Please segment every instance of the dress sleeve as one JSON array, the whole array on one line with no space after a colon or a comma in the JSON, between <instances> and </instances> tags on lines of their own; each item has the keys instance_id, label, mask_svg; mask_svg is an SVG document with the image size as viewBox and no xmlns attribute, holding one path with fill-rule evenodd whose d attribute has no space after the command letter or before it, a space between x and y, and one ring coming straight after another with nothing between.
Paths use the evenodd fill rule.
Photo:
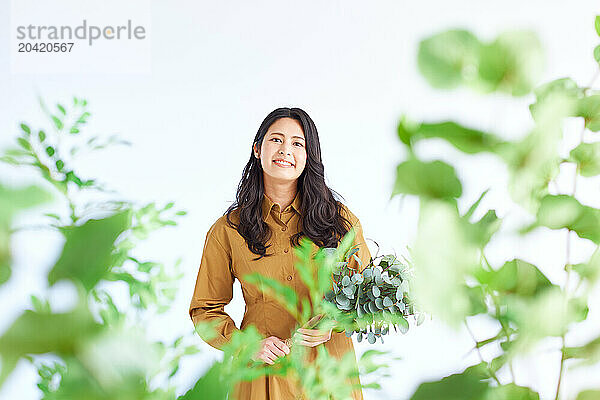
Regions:
<instances>
[{"instance_id":1,"label":"dress sleeve","mask_svg":"<svg viewBox=\"0 0 600 400\"><path fill-rule=\"evenodd\" d=\"M230 302L233 296L233 289L234 277L231 267L231 256L217 238L214 233L214 224L207 234L202 255L194 291L189 310L189 314L195 327L200 322L214 322L217 336L208 340L201 336L203 340L211 346L220 350L231 338L234 331L239 330L232 319L224 310L224 306Z\"/></svg>"}]
</instances>

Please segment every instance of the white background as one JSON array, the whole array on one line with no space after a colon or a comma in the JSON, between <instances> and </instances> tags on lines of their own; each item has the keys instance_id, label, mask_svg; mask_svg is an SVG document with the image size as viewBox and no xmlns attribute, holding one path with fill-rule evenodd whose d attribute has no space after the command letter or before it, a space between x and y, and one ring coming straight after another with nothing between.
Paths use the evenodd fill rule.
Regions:
<instances>
[{"instance_id":1,"label":"white background","mask_svg":"<svg viewBox=\"0 0 600 400\"><path fill-rule=\"evenodd\" d=\"M12 146L19 122L26 121L36 129L48 126L38 110L36 96L41 95L48 103L67 102L74 95L88 99L92 116L88 132L107 136L116 133L133 143L133 147L118 147L86 157L77 165L84 176L99 178L131 200L172 202L189 212L179 226L157 233L139 249L144 256L171 264L181 255L185 274L175 304L167 314L156 316L147 330L154 338L169 339L192 329L188 310L207 229L231 203L244 166L251 154L251 142L263 118L278 106L298 106L309 112L319 131L328 185L340 193L363 224L366 237L376 239L386 251L402 252L414 237L418 207L414 198L389 200L397 165L405 155L395 135L396 122L404 112L415 120L436 121L450 119L509 138L521 137L532 126L527 106L533 99L529 96L517 100L504 95L480 96L465 90L442 92L431 89L417 71L416 54L420 38L457 26L471 30L483 40L491 40L504 29L531 28L539 35L546 53L546 69L540 82L568 76L585 86L598 67L591 52L600 41L593 28L594 16L600 12L597 2L506 1L502 2L446 1L413 2L383 1L368 4L356 1L200 2L187 1L149 2L139 9L128 10L132 18L150 14L151 73L98 73L85 69L75 73L68 57L64 59L64 73L41 74L11 73L10 3L2 0L0 12L0 147ZM523 239L516 239L509 230L527 221L527 215L510 201L504 190L507 174L501 163L488 155L464 157L443 143L433 142L416 148L423 158L441 158L455 165L464 184L461 211L485 189L492 186L477 215L492 207L504 218L503 233L488 249L489 258L496 267L515 256L538 265L556 283L564 283L565 233L540 230ZM403 335L387 336L385 345L356 344L357 355L372 347L387 349L403 359L392 365L390 377L381 380L383 392L365 391L366 399L407 399L422 381L435 380L477 362L470 337L464 329L456 332L433 320ZM62 242L51 232L18 233L13 243L15 267L11 281L0 289L0 333L29 305L30 293L47 294L42 273L53 265ZM543 399L553 398L559 362L559 340L541 342L537 356L520 360L515 366L518 384L540 390ZM0 392L0 398L39 399L36 371L23 360ZM197 338L203 353L185 359L176 378L179 393L186 391L220 354ZM573 346L600 335L599 295L596 289L588 320L568 342ZM568 371L562 389L572 397L582 388L591 387L600 370L596 369ZM579 179L578 194L583 203L599 207L598 180ZM1 180L14 184L35 181L29 172L0 165ZM243 299L237 281L234 300L226 309L239 325L243 312ZM581 125L573 120L565 124L564 153L574 145ZM577 239L572 254L572 262L586 261L594 247ZM485 320L475 319L471 326L480 340L496 332ZM566 166L558 187L563 193L571 190L572 168ZM68 284L62 295L54 290L50 294L58 306L68 298ZM62 18L46 1L38 2L52 18ZM82 16L93 7L91 2L76 2ZM488 360L496 353L491 349L483 354ZM115 9L115 15L123 15L123 9ZM585 140L598 140L590 133Z\"/></svg>"}]
</instances>

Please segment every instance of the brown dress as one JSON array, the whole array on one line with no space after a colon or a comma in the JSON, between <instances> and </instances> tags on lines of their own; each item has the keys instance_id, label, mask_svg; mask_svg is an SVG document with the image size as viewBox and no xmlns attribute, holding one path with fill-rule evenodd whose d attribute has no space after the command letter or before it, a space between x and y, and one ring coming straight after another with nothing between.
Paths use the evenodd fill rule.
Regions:
<instances>
[{"instance_id":1,"label":"brown dress","mask_svg":"<svg viewBox=\"0 0 600 400\"><path fill-rule=\"evenodd\" d=\"M276 254L253 262L258 255L251 252L242 236L227 224L226 215L222 216L212 225L207 233L189 313L194 325L201 321L217 321L218 336L206 342L213 347L219 349L228 342L234 331L238 330L230 316L224 310L224 306L232 300L232 286L236 278L240 281L246 306L240 330L251 324L265 337L274 336L284 340L293 336L296 320L278 302L269 297L265 297L257 287L244 281L243 275L256 271L292 287L297 292L299 298L308 297L308 290L299 277L294 266L296 259L289 238L299 231L301 198L298 193L292 204L281 212L279 205L264 195L262 205L263 219L269 226L273 234L266 245L272 244L266 252ZM302 399L302 389L284 376L263 376L249 382L239 382L233 390L233 399L238 400L285 400ZM344 217L351 222L356 232L354 244L360 246L357 254L365 267L369 261L371 256L363 236L360 220L343 204ZM348 351L354 352L352 339L334 330L331 335L331 339L323 344L330 354L339 359ZM352 400L363 399L362 390L355 390L352 394ZM317 347L309 348L308 358L312 361L316 356ZM232 214L232 222L239 223L239 217L235 210ZM351 257L351 267L358 269L357 262ZM360 383L359 379L355 378L352 383Z\"/></svg>"}]
</instances>

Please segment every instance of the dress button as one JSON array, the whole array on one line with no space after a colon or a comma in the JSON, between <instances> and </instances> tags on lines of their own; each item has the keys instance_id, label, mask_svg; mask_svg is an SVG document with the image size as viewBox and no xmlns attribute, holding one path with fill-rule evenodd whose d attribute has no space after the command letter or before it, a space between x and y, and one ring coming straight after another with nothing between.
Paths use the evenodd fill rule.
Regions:
<instances>
[{"instance_id":1,"label":"dress button","mask_svg":"<svg viewBox=\"0 0 600 400\"><path fill-rule=\"evenodd\" d=\"M285 248L287 249L284 249L284 253L288 253L289 249Z\"/></svg>"},{"instance_id":2,"label":"dress button","mask_svg":"<svg viewBox=\"0 0 600 400\"><path fill-rule=\"evenodd\" d=\"M282 227L282 231L285 231L287 228L286 227Z\"/></svg>"},{"instance_id":3,"label":"dress button","mask_svg":"<svg viewBox=\"0 0 600 400\"><path fill-rule=\"evenodd\" d=\"M288 281L292 280L292 276L290 275L288 275L287 279Z\"/></svg>"}]
</instances>

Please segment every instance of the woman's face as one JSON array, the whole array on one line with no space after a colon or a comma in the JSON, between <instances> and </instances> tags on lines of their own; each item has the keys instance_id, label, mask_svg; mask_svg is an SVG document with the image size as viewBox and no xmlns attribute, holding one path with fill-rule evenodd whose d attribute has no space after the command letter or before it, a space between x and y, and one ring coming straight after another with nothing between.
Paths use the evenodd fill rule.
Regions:
<instances>
[{"instance_id":1,"label":"woman's face","mask_svg":"<svg viewBox=\"0 0 600 400\"><path fill-rule=\"evenodd\" d=\"M301 175L305 167L307 158L305 137L301 126L299 122L292 118L285 117L277 120L269 127L264 137L259 152L255 144L254 152L255 156L259 157L264 173L273 179L283 181L294 181ZM283 160L292 164L279 163L275 160Z\"/></svg>"}]
</instances>

